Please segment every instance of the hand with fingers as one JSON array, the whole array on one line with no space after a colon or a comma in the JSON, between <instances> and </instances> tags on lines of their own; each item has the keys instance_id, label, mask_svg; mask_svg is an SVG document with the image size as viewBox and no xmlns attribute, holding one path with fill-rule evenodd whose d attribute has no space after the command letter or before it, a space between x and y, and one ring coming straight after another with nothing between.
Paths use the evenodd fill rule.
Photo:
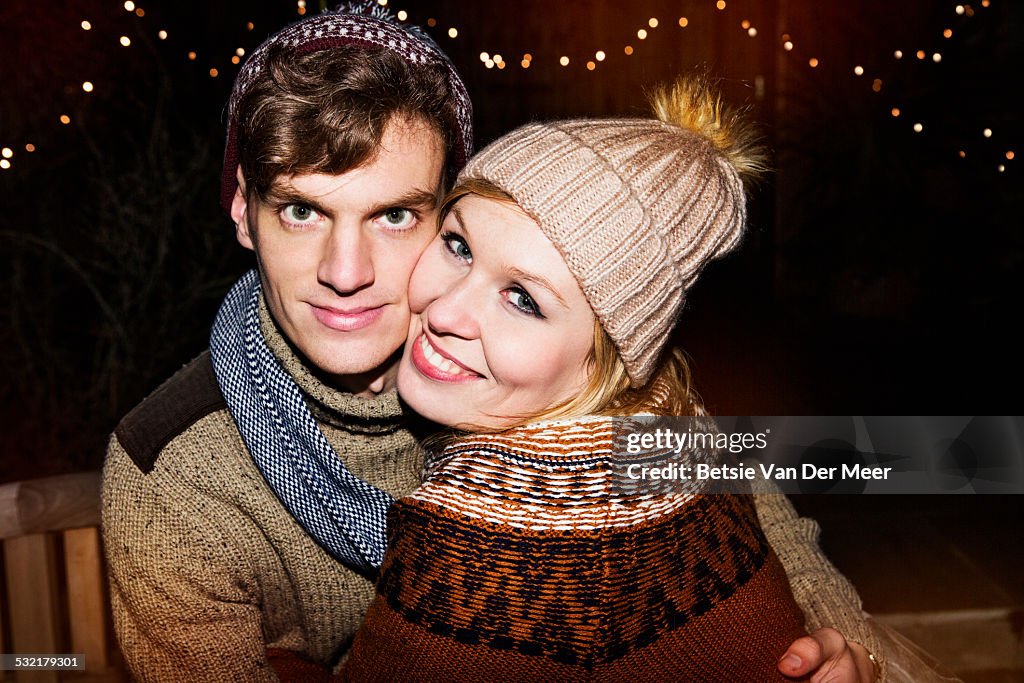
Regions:
<instances>
[{"instance_id":1,"label":"hand with fingers","mask_svg":"<svg viewBox=\"0 0 1024 683\"><path fill-rule=\"evenodd\" d=\"M830 628L822 628L793 642L780 659L778 665L778 670L785 676L800 680L808 680L812 683L874 683L879 680L879 667L870 652L858 643L849 641L837 630Z\"/></svg>"}]
</instances>

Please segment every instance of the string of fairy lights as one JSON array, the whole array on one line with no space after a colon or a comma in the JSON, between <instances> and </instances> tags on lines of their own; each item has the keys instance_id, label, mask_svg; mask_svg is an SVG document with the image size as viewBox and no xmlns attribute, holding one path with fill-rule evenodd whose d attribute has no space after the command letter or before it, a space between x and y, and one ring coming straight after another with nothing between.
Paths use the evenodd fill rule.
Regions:
<instances>
[{"instance_id":1,"label":"string of fairy lights","mask_svg":"<svg viewBox=\"0 0 1024 683\"><path fill-rule=\"evenodd\" d=\"M521 69L531 69L535 61L555 60L562 69L580 63L588 72L596 71L609 55L605 49L597 48L581 59L565 54L536 56L530 52L523 52L520 58L509 61L499 52L480 51L479 58L482 68L503 70L517 62ZM691 18L680 16L664 23L657 17L652 17L617 48L627 57L634 56L653 31L670 27L685 31L691 24ZM822 66L822 58L812 54L803 54L791 33L781 33L778 46L785 52L794 55L794 59L802 59L807 68L816 69ZM896 47L891 53L893 60L916 60L922 63L941 63L943 56L940 50L904 50ZM907 121L907 129L917 136L925 133L924 123L910 115L908 107L893 103L889 113L894 120ZM870 82L870 91L882 94L884 87L883 78L871 76L863 65L858 63L848 67L854 78ZM957 17L968 19L991 7L991 0L980 0L981 11L968 4L956 4L951 7L951 20ZM0 150L0 171L8 171L14 167L15 146L2 146ZM996 170L1003 174L1015 156L1014 149L1001 150ZM981 140L998 142L997 132L987 125L970 137ZM746 18L737 24L749 39L759 39L758 29ZM132 0L123 2L123 10L143 19L147 13ZM207 72L210 78L220 78L222 60L214 55ZM466 38L456 25L439 30L451 40ZM245 47L235 48L228 61L236 67L246 55ZM39 150L33 141L26 141L16 146L28 154L34 154ZM55 121L64 126L71 125L71 117L66 111L55 115ZM94 82L87 80L81 83L81 91L85 97L95 90ZM722 14L727 10L729 0L714 0L715 9ZM947 25L940 34L943 40L952 39L955 28ZM132 42L128 35L119 35L118 42L123 48L131 48ZM968 158L970 150L962 146L951 153L962 159ZM301 16L307 12L307 0L297 0L296 11ZM159 41L167 41L170 37L167 29L159 28L155 33ZM201 59L196 50L188 50L184 57L194 63ZM429 16L425 22L428 28L438 29L438 19ZM87 18L80 22L81 31L92 31L93 25ZM411 20L407 11L397 10L396 15L400 22ZM244 24L246 31L252 32L256 26L251 21ZM387 6L390 0L376 0L382 6Z\"/></svg>"}]
</instances>

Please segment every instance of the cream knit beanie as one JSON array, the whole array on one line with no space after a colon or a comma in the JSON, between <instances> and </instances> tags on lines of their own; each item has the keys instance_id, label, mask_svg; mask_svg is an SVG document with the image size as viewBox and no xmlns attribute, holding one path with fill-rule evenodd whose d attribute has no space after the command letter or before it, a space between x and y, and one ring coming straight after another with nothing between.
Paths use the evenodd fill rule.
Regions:
<instances>
[{"instance_id":1,"label":"cream knit beanie","mask_svg":"<svg viewBox=\"0 0 1024 683\"><path fill-rule=\"evenodd\" d=\"M652 101L659 119L582 119L528 124L498 139L471 159L459 179L487 180L512 196L520 207L535 220L562 255L606 332L616 345L634 387L644 386L651 377L684 304L685 294L707 262L732 250L740 241L746 218L746 198L741 175L760 170L760 157L745 122L736 113L722 111L720 99L703 77L680 79L672 88L657 91Z\"/></svg>"}]
</instances>

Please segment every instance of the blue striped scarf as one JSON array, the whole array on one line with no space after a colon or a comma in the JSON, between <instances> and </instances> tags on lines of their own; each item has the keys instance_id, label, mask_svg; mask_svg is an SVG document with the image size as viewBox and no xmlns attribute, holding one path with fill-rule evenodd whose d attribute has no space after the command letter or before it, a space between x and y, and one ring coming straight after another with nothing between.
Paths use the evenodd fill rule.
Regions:
<instances>
[{"instance_id":1,"label":"blue striped scarf","mask_svg":"<svg viewBox=\"0 0 1024 683\"><path fill-rule=\"evenodd\" d=\"M251 455L269 486L301 526L335 558L361 573L375 575L381 564L385 545L386 513L394 497L350 473L322 432L293 378L283 369L265 341L259 324L260 282L255 269L244 275L227 294L213 325L210 346L217 381L232 416Z\"/></svg>"}]
</instances>

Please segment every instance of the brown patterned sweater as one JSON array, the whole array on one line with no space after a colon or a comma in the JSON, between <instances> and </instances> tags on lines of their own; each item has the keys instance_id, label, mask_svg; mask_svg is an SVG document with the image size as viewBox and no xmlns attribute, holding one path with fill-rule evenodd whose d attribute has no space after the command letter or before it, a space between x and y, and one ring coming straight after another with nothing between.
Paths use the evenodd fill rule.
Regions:
<instances>
[{"instance_id":1,"label":"brown patterned sweater","mask_svg":"<svg viewBox=\"0 0 1024 683\"><path fill-rule=\"evenodd\" d=\"M777 660L793 640L803 634L803 616L792 595L784 570L760 528L752 497L652 490L642 486L624 487L615 477L612 418L584 418L541 423L499 434L465 437L446 448L424 485L395 504L389 517L389 546L375 598L355 641L342 678L354 681L667 681L786 681L776 670Z\"/></svg>"}]
</instances>

